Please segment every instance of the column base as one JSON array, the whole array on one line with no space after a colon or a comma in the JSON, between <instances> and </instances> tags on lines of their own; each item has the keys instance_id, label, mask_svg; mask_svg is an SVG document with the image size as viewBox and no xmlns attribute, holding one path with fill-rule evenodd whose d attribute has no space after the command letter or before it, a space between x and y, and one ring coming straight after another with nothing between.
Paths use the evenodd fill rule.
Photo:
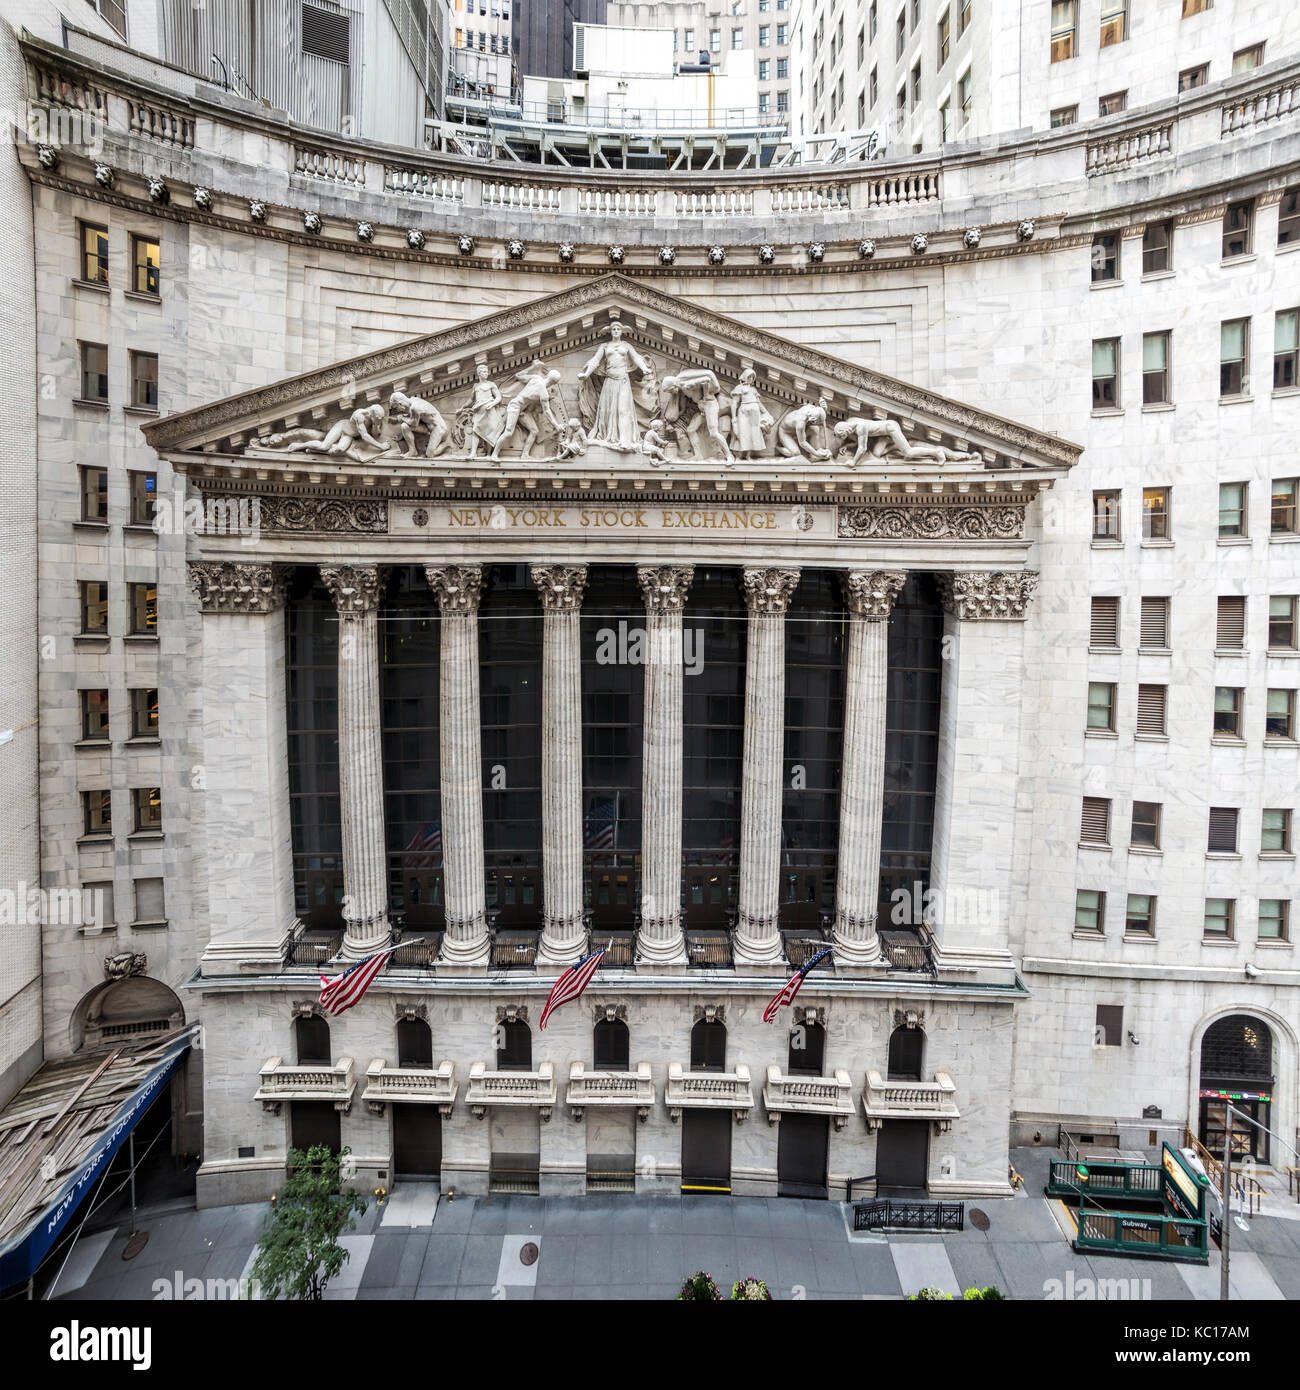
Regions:
<instances>
[{"instance_id":1,"label":"column base","mask_svg":"<svg viewBox=\"0 0 1300 1390\"><path fill-rule=\"evenodd\" d=\"M449 924L445 931L438 962L453 965L467 965L471 966L486 965L490 958L490 946L485 916L480 915L466 922L456 924L453 929L464 934L460 937L452 937L452 928Z\"/></svg>"},{"instance_id":2,"label":"column base","mask_svg":"<svg viewBox=\"0 0 1300 1390\"><path fill-rule=\"evenodd\" d=\"M586 954L585 948L586 942L583 936L567 939L562 936L551 935L551 927L544 927L535 962L537 966L569 966L574 964Z\"/></svg>"},{"instance_id":3,"label":"column base","mask_svg":"<svg viewBox=\"0 0 1300 1390\"><path fill-rule=\"evenodd\" d=\"M876 965L881 959L882 955L875 917L867 919L842 919L837 921L833 933L833 943L836 963L851 966Z\"/></svg>"},{"instance_id":4,"label":"column base","mask_svg":"<svg viewBox=\"0 0 1300 1390\"><path fill-rule=\"evenodd\" d=\"M636 964L685 966L689 963L685 948L685 942L679 917L654 921L650 925L655 934L649 938L646 934L647 926L644 919L636 940Z\"/></svg>"},{"instance_id":5,"label":"column base","mask_svg":"<svg viewBox=\"0 0 1300 1390\"><path fill-rule=\"evenodd\" d=\"M734 958L736 965L762 965L780 962L783 953L778 921L775 916L769 919L742 918L733 937Z\"/></svg>"},{"instance_id":6,"label":"column base","mask_svg":"<svg viewBox=\"0 0 1300 1390\"><path fill-rule=\"evenodd\" d=\"M357 961L384 949L391 944L391 929L386 914L378 918L361 921L345 921L345 936L339 955L342 960Z\"/></svg>"}]
</instances>

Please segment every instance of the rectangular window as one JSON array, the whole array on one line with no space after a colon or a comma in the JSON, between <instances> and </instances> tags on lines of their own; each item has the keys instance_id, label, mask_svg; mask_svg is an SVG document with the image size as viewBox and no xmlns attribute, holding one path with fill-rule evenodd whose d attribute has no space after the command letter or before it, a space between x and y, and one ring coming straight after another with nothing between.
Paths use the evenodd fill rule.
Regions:
<instances>
[{"instance_id":1,"label":"rectangular window","mask_svg":"<svg viewBox=\"0 0 1300 1390\"><path fill-rule=\"evenodd\" d=\"M80 346L81 362L81 397L82 401L107 402L109 398L108 373L108 348L104 345L83 342Z\"/></svg>"},{"instance_id":2,"label":"rectangular window","mask_svg":"<svg viewBox=\"0 0 1300 1390\"><path fill-rule=\"evenodd\" d=\"M869 34L871 39L874 40L876 36L878 27L878 18L877 5L874 0L869 9Z\"/></svg>"},{"instance_id":3,"label":"rectangular window","mask_svg":"<svg viewBox=\"0 0 1300 1390\"><path fill-rule=\"evenodd\" d=\"M100 581L82 581L81 586L81 614L82 620L81 633L91 635L107 635L107 583Z\"/></svg>"},{"instance_id":4,"label":"rectangular window","mask_svg":"<svg viewBox=\"0 0 1300 1390\"><path fill-rule=\"evenodd\" d=\"M1242 688L1216 687L1214 703L1213 732L1215 737L1232 738L1240 738L1242 723L1242 701L1243 693Z\"/></svg>"},{"instance_id":5,"label":"rectangular window","mask_svg":"<svg viewBox=\"0 0 1300 1390\"><path fill-rule=\"evenodd\" d=\"M1261 899L1259 903L1258 938L1264 940L1285 941L1289 939L1289 901L1278 899Z\"/></svg>"},{"instance_id":6,"label":"rectangular window","mask_svg":"<svg viewBox=\"0 0 1300 1390\"><path fill-rule=\"evenodd\" d=\"M1293 741L1295 737L1295 713L1296 691L1292 689L1273 689L1267 691L1265 738Z\"/></svg>"},{"instance_id":7,"label":"rectangular window","mask_svg":"<svg viewBox=\"0 0 1300 1390\"><path fill-rule=\"evenodd\" d=\"M132 471L128 474L130 486L130 525L153 525L156 506L156 474L142 471Z\"/></svg>"},{"instance_id":8,"label":"rectangular window","mask_svg":"<svg viewBox=\"0 0 1300 1390\"><path fill-rule=\"evenodd\" d=\"M1123 1030L1123 1006L1098 1004L1096 1008L1095 1021L1094 1046L1121 1046Z\"/></svg>"},{"instance_id":9,"label":"rectangular window","mask_svg":"<svg viewBox=\"0 0 1300 1390\"><path fill-rule=\"evenodd\" d=\"M154 925L165 922L164 899L164 881L160 878L134 880L135 902L135 923L142 925L147 924Z\"/></svg>"},{"instance_id":10,"label":"rectangular window","mask_svg":"<svg viewBox=\"0 0 1300 1390\"><path fill-rule=\"evenodd\" d=\"M83 689L81 693L82 709L82 740L87 741L107 742L109 738L109 710L108 705L109 693L107 689Z\"/></svg>"},{"instance_id":11,"label":"rectangular window","mask_svg":"<svg viewBox=\"0 0 1300 1390\"><path fill-rule=\"evenodd\" d=\"M1076 124L1078 119L1078 105L1069 106L1053 109L1050 114L1050 123L1052 128L1058 128Z\"/></svg>"},{"instance_id":12,"label":"rectangular window","mask_svg":"<svg viewBox=\"0 0 1300 1390\"><path fill-rule=\"evenodd\" d=\"M1127 90L1105 94L1099 98L1098 107L1098 116L1103 118L1122 113L1127 109Z\"/></svg>"},{"instance_id":13,"label":"rectangular window","mask_svg":"<svg viewBox=\"0 0 1300 1390\"><path fill-rule=\"evenodd\" d=\"M920 20L921 0L912 0L911 7L911 28L914 32Z\"/></svg>"},{"instance_id":14,"label":"rectangular window","mask_svg":"<svg viewBox=\"0 0 1300 1390\"><path fill-rule=\"evenodd\" d=\"M1093 238L1091 252L1091 279L1093 283L1118 280L1120 261L1120 235L1116 233L1097 234Z\"/></svg>"},{"instance_id":15,"label":"rectangular window","mask_svg":"<svg viewBox=\"0 0 1300 1390\"><path fill-rule=\"evenodd\" d=\"M866 48L866 36L865 29L860 29L857 38L857 63L859 68L865 66Z\"/></svg>"},{"instance_id":16,"label":"rectangular window","mask_svg":"<svg viewBox=\"0 0 1300 1390\"><path fill-rule=\"evenodd\" d=\"M1050 61L1054 63L1070 59L1076 55L1077 0L1053 0L1051 8L1051 36Z\"/></svg>"},{"instance_id":17,"label":"rectangular window","mask_svg":"<svg viewBox=\"0 0 1300 1390\"><path fill-rule=\"evenodd\" d=\"M1119 357L1119 339L1114 339L1094 340L1092 347L1092 406L1093 410L1106 409L1117 409L1119 405L1118 375Z\"/></svg>"},{"instance_id":18,"label":"rectangular window","mask_svg":"<svg viewBox=\"0 0 1300 1390\"><path fill-rule=\"evenodd\" d=\"M1180 71L1178 78L1178 91L1182 92L1204 86L1208 81L1208 64L1200 64L1200 65Z\"/></svg>"},{"instance_id":19,"label":"rectangular window","mask_svg":"<svg viewBox=\"0 0 1300 1390\"><path fill-rule=\"evenodd\" d=\"M1170 371L1170 332L1143 334L1143 404L1166 404L1171 402Z\"/></svg>"},{"instance_id":20,"label":"rectangular window","mask_svg":"<svg viewBox=\"0 0 1300 1390\"><path fill-rule=\"evenodd\" d=\"M776 74L777 80L788 80L788 58L778 58L776 64Z\"/></svg>"},{"instance_id":21,"label":"rectangular window","mask_svg":"<svg viewBox=\"0 0 1300 1390\"><path fill-rule=\"evenodd\" d=\"M128 586L130 595L130 634L135 635L157 636L157 589L154 583L133 583Z\"/></svg>"},{"instance_id":22,"label":"rectangular window","mask_svg":"<svg viewBox=\"0 0 1300 1390\"><path fill-rule=\"evenodd\" d=\"M731 47L732 51L738 51L743 48L744 34L743 29L732 29L731 34ZM760 29L760 43L762 42Z\"/></svg>"},{"instance_id":23,"label":"rectangular window","mask_svg":"<svg viewBox=\"0 0 1300 1390\"><path fill-rule=\"evenodd\" d=\"M1101 0L1100 21L1100 47L1106 47L1124 41L1127 37L1127 0Z\"/></svg>"},{"instance_id":24,"label":"rectangular window","mask_svg":"<svg viewBox=\"0 0 1300 1390\"><path fill-rule=\"evenodd\" d=\"M1168 597L1143 597L1141 601L1140 628L1139 644L1142 650L1153 651L1169 651L1169 625L1170 601Z\"/></svg>"},{"instance_id":25,"label":"rectangular window","mask_svg":"<svg viewBox=\"0 0 1300 1390\"><path fill-rule=\"evenodd\" d=\"M1091 607L1090 646L1094 648L1119 649L1119 629L1120 601L1117 596L1092 597Z\"/></svg>"},{"instance_id":26,"label":"rectangular window","mask_svg":"<svg viewBox=\"0 0 1300 1390\"><path fill-rule=\"evenodd\" d=\"M131 403L135 408L156 410L158 406L158 355L150 353L130 352L131 385Z\"/></svg>"},{"instance_id":27,"label":"rectangular window","mask_svg":"<svg viewBox=\"0 0 1300 1390\"><path fill-rule=\"evenodd\" d=\"M764 59L759 61L758 66L758 82L766 82L770 80L770 60Z\"/></svg>"},{"instance_id":28,"label":"rectangular window","mask_svg":"<svg viewBox=\"0 0 1300 1390\"><path fill-rule=\"evenodd\" d=\"M896 25L896 60L902 58L906 41L906 21L904 13L900 13L897 18Z\"/></svg>"},{"instance_id":29,"label":"rectangular window","mask_svg":"<svg viewBox=\"0 0 1300 1390\"><path fill-rule=\"evenodd\" d=\"M758 100L759 104L758 109L761 114L768 114L770 110L770 93L766 92L760 92Z\"/></svg>"},{"instance_id":30,"label":"rectangular window","mask_svg":"<svg viewBox=\"0 0 1300 1390\"><path fill-rule=\"evenodd\" d=\"M1088 704L1087 727L1090 731L1114 731L1115 695L1116 686L1112 683L1090 682L1088 689Z\"/></svg>"},{"instance_id":31,"label":"rectangular window","mask_svg":"<svg viewBox=\"0 0 1300 1390\"><path fill-rule=\"evenodd\" d=\"M1171 505L1170 488L1144 488L1143 493L1143 539L1148 540L1169 540L1171 536Z\"/></svg>"},{"instance_id":32,"label":"rectangular window","mask_svg":"<svg viewBox=\"0 0 1300 1390\"><path fill-rule=\"evenodd\" d=\"M1109 799L1102 798L1084 797L1082 805L1080 839L1082 843L1094 845L1109 846L1109 824L1111 803Z\"/></svg>"},{"instance_id":33,"label":"rectangular window","mask_svg":"<svg viewBox=\"0 0 1300 1390\"><path fill-rule=\"evenodd\" d=\"M1290 188L1285 191L1280 202L1277 238L1278 245L1291 243L1300 239L1300 188Z\"/></svg>"},{"instance_id":34,"label":"rectangular window","mask_svg":"<svg viewBox=\"0 0 1300 1390\"><path fill-rule=\"evenodd\" d=\"M1204 937L1214 939L1232 939L1234 934L1234 918L1235 900L1220 898L1211 898L1206 900L1204 918Z\"/></svg>"},{"instance_id":35,"label":"rectangular window","mask_svg":"<svg viewBox=\"0 0 1300 1390\"><path fill-rule=\"evenodd\" d=\"M1271 491L1271 531L1272 535L1296 534L1298 527L1297 495L1300 490L1300 478L1274 480Z\"/></svg>"},{"instance_id":36,"label":"rectangular window","mask_svg":"<svg viewBox=\"0 0 1300 1390\"><path fill-rule=\"evenodd\" d=\"M788 110L788 101L789 93L785 90L777 92L777 108L778 112L784 112Z\"/></svg>"},{"instance_id":37,"label":"rectangular window","mask_svg":"<svg viewBox=\"0 0 1300 1390\"><path fill-rule=\"evenodd\" d=\"M1297 608L1300 604L1297 596L1276 595L1269 598L1269 621L1268 646L1270 651L1288 652L1297 650Z\"/></svg>"},{"instance_id":38,"label":"rectangular window","mask_svg":"<svg viewBox=\"0 0 1300 1390\"><path fill-rule=\"evenodd\" d=\"M1284 808L1265 808L1262 813L1261 842L1261 852L1267 854L1290 854L1292 849L1291 832L1291 810Z\"/></svg>"},{"instance_id":39,"label":"rectangular window","mask_svg":"<svg viewBox=\"0 0 1300 1390\"><path fill-rule=\"evenodd\" d=\"M83 882L81 886L83 894L88 892L96 896L99 905L98 924L109 931L114 930L116 921L113 892L113 884L111 880Z\"/></svg>"},{"instance_id":40,"label":"rectangular window","mask_svg":"<svg viewBox=\"0 0 1300 1390\"><path fill-rule=\"evenodd\" d=\"M1078 890L1076 896L1076 912L1074 928L1076 932L1082 932L1099 935L1104 933L1105 903L1105 894L1094 890Z\"/></svg>"},{"instance_id":41,"label":"rectangular window","mask_svg":"<svg viewBox=\"0 0 1300 1390\"><path fill-rule=\"evenodd\" d=\"M972 17L972 0L962 0L961 15L961 33L964 34L970 25Z\"/></svg>"},{"instance_id":42,"label":"rectangular window","mask_svg":"<svg viewBox=\"0 0 1300 1390\"><path fill-rule=\"evenodd\" d=\"M1231 204L1226 208L1223 225L1222 256L1224 260L1251 253L1253 244L1253 218L1254 204L1252 199Z\"/></svg>"},{"instance_id":43,"label":"rectangular window","mask_svg":"<svg viewBox=\"0 0 1300 1390\"><path fill-rule=\"evenodd\" d=\"M919 60L911 70L911 103L914 110L920 101L921 79L921 65Z\"/></svg>"},{"instance_id":44,"label":"rectangular window","mask_svg":"<svg viewBox=\"0 0 1300 1390\"><path fill-rule=\"evenodd\" d=\"M1119 541L1121 537L1120 522L1120 511L1121 495L1118 490L1102 490L1093 492L1093 540Z\"/></svg>"},{"instance_id":45,"label":"rectangular window","mask_svg":"<svg viewBox=\"0 0 1300 1390\"><path fill-rule=\"evenodd\" d=\"M1245 646L1246 616L1246 598L1239 596L1222 596L1217 600L1216 650L1233 651L1243 650Z\"/></svg>"},{"instance_id":46,"label":"rectangular window","mask_svg":"<svg viewBox=\"0 0 1300 1390\"><path fill-rule=\"evenodd\" d=\"M717 29L713 29L709 31L709 47L712 52L721 52L721 31Z\"/></svg>"},{"instance_id":47,"label":"rectangular window","mask_svg":"<svg viewBox=\"0 0 1300 1390\"><path fill-rule=\"evenodd\" d=\"M1152 895L1136 894L1129 894L1127 898L1125 929L1126 934L1149 937L1155 934L1155 899Z\"/></svg>"},{"instance_id":48,"label":"rectangular window","mask_svg":"<svg viewBox=\"0 0 1300 1390\"><path fill-rule=\"evenodd\" d=\"M1186 18L1192 15L1206 11L1212 7L1213 0L1182 0L1182 17Z\"/></svg>"},{"instance_id":49,"label":"rectangular window","mask_svg":"<svg viewBox=\"0 0 1300 1390\"><path fill-rule=\"evenodd\" d=\"M969 122L971 116L973 99L972 92L972 78L970 68L959 78L958 89L958 98L961 109L963 125Z\"/></svg>"},{"instance_id":50,"label":"rectangular window","mask_svg":"<svg viewBox=\"0 0 1300 1390\"><path fill-rule=\"evenodd\" d=\"M1247 367L1249 336L1249 318L1222 322L1221 330L1220 394L1221 399L1246 395L1248 391L1249 380Z\"/></svg>"},{"instance_id":51,"label":"rectangular window","mask_svg":"<svg viewBox=\"0 0 1300 1390\"><path fill-rule=\"evenodd\" d=\"M776 27L776 42L778 46L786 46L788 42L788 24L778 24Z\"/></svg>"},{"instance_id":52,"label":"rectangular window","mask_svg":"<svg viewBox=\"0 0 1300 1390\"><path fill-rule=\"evenodd\" d=\"M1300 310L1279 311L1275 316L1275 331L1273 377L1274 389L1287 389L1300 385Z\"/></svg>"},{"instance_id":53,"label":"rectangular window","mask_svg":"<svg viewBox=\"0 0 1300 1390\"><path fill-rule=\"evenodd\" d=\"M106 468L92 467L82 467L80 471L81 485L81 518L82 522L101 523L107 521L107 498L108 472Z\"/></svg>"},{"instance_id":54,"label":"rectangular window","mask_svg":"<svg viewBox=\"0 0 1300 1390\"><path fill-rule=\"evenodd\" d=\"M159 787L134 788L131 793L134 813L134 831L139 832L148 832L162 830L161 796Z\"/></svg>"},{"instance_id":55,"label":"rectangular window","mask_svg":"<svg viewBox=\"0 0 1300 1390\"><path fill-rule=\"evenodd\" d=\"M1248 492L1248 485L1244 483L1226 483L1219 486L1218 523L1218 533L1220 537L1243 537L1247 535L1247 516L1246 511Z\"/></svg>"},{"instance_id":56,"label":"rectangular window","mask_svg":"<svg viewBox=\"0 0 1300 1390\"><path fill-rule=\"evenodd\" d=\"M1130 847L1156 849L1160 849L1161 804L1134 800L1132 813Z\"/></svg>"},{"instance_id":57,"label":"rectangular window","mask_svg":"<svg viewBox=\"0 0 1300 1390\"><path fill-rule=\"evenodd\" d=\"M1142 248L1144 275L1168 271L1171 266L1171 252L1173 232L1173 221L1161 221L1147 224L1144 230Z\"/></svg>"},{"instance_id":58,"label":"rectangular window","mask_svg":"<svg viewBox=\"0 0 1300 1390\"><path fill-rule=\"evenodd\" d=\"M1139 684L1136 732L1141 735L1163 737L1167 734L1166 721L1167 687L1163 685Z\"/></svg>"},{"instance_id":59,"label":"rectangular window","mask_svg":"<svg viewBox=\"0 0 1300 1390\"><path fill-rule=\"evenodd\" d=\"M138 688L130 690L132 711L132 738L157 738L159 734L158 689Z\"/></svg>"},{"instance_id":60,"label":"rectangular window","mask_svg":"<svg viewBox=\"0 0 1300 1390\"><path fill-rule=\"evenodd\" d=\"M952 132L951 125L951 102L944 102L939 109L940 143L946 143L951 137Z\"/></svg>"},{"instance_id":61,"label":"rectangular window","mask_svg":"<svg viewBox=\"0 0 1300 1390\"><path fill-rule=\"evenodd\" d=\"M81 250L81 277L86 283L109 284L108 259L108 236L106 228L86 223L79 223Z\"/></svg>"},{"instance_id":62,"label":"rectangular window","mask_svg":"<svg viewBox=\"0 0 1300 1390\"><path fill-rule=\"evenodd\" d=\"M690 53L695 47L696 41L694 29L684 29L684 51Z\"/></svg>"},{"instance_id":63,"label":"rectangular window","mask_svg":"<svg viewBox=\"0 0 1300 1390\"><path fill-rule=\"evenodd\" d=\"M82 793L84 816L84 834L89 835L112 835L111 790L95 790Z\"/></svg>"},{"instance_id":64,"label":"rectangular window","mask_svg":"<svg viewBox=\"0 0 1300 1390\"><path fill-rule=\"evenodd\" d=\"M1207 846L1207 852L1237 854L1238 809L1234 808L1211 807L1209 814L1209 826Z\"/></svg>"},{"instance_id":65,"label":"rectangular window","mask_svg":"<svg viewBox=\"0 0 1300 1390\"><path fill-rule=\"evenodd\" d=\"M1263 61L1264 45L1260 43L1234 52L1231 71L1233 75L1250 71L1262 65Z\"/></svg>"},{"instance_id":66,"label":"rectangular window","mask_svg":"<svg viewBox=\"0 0 1300 1390\"><path fill-rule=\"evenodd\" d=\"M938 22L938 65L940 69L946 63L950 55L951 28L949 10L945 9Z\"/></svg>"}]
</instances>

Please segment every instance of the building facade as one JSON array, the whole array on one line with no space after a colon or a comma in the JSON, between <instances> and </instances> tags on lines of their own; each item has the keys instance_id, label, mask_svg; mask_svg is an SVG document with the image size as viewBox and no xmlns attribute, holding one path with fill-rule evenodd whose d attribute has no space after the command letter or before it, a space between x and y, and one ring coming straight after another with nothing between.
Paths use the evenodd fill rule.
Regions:
<instances>
[{"instance_id":1,"label":"building facade","mask_svg":"<svg viewBox=\"0 0 1300 1390\"><path fill-rule=\"evenodd\" d=\"M103 147L21 145L34 222L38 370L39 630L62 638L40 667L41 881L111 895L102 929L44 929L44 1036L50 1056L196 1022L202 1031L173 1099L177 1146L202 1153L200 1202L248 1200L276 1189L291 1142L345 1142L366 1184L435 1171L458 1191L718 1188L841 1195L858 1175L957 1196L1007 1192L1007 1145L1071 1124L1131 1143L1215 1132L1217 1099L1248 1092L1279 1135L1296 1132L1298 985L1291 940L1296 796L1296 365L1300 75L1284 62L1211 82L1155 110L895 164L646 175L474 162L321 139L213 97L161 91L104 48L93 59L29 39L22 46L31 101L102 104ZM334 1020L318 1011L319 977L396 940L400 948L358 1007ZM586 994L539 1027L549 988L567 963L604 946L608 956ZM764 1007L793 969L826 948L790 1010L764 1024ZM182 141L140 129L141 103L181 118Z\"/></svg>"}]
</instances>

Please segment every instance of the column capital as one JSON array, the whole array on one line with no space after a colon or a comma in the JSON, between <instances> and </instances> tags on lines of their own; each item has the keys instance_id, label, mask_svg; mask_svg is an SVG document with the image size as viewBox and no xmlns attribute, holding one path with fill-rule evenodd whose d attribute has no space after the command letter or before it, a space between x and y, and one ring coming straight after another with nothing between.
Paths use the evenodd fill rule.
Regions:
<instances>
[{"instance_id":1,"label":"column capital","mask_svg":"<svg viewBox=\"0 0 1300 1390\"><path fill-rule=\"evenodd\" d=\"M283 606L287 584L285 572L268 563L207 562L190 561L188 566L190 583L199 600L201 611L205 614L241 614L270 613Z\"/></svg>"},{"instance_id":2,"label":"column capital","mask_svg":"<svg viewBox=\"0 0 1300 1390\"><path fill-rule=\"evenodd\" d=\"M648 612L670 613L680 611L684 606L694 573L694 566L637 566L637 577Z\"/></svg>"},{"instance_id":3,"label":"column capital","mask_svg":"<svg viewBox=\"0 0 1300 1390\"><path fill-rule=\"evenodd\" d=\"M888 618L907 578L906 571L884 571L846 570L841 573L842 588L847 608L853 617L871 620L884 620Z\"/></svg>"},{"instance_id":4,"label":"column capital","mask_svg":"<svg viewBox=\"0 0 1300 1390\"><path fill-rule=\"evenodd\" d=\"M1024 620L1039 580L1039 572L1027 571L965 571L938 575L942 607L960 620Z\"/></svg>"},{"instance_id":5,"label":"column capital","mask_svg":"<svg viewBox=\"0 0 1300 1390\"><path fill-rule=\"evenodd\" d=\"M576 610L580 608L588 574L586 565L554 565L534 564L531 569L531 576L540 593L544 609L551 611Z\"/></svg>"},{"instance_id":6,"label":"column capital","mask_svg":"<svg viewBox=\"0 0 1300 1390\"><path fill-rule=\"evenodd\" d=\"M382 593L385 570L379 566L320 566L320 574L342 618L355 617L378 608Z\"/></svg>"},{"instance_id":7,"label":"column capital","mask_svg":"<svg viewBox=\"0 0 1300 1390\"><path fill-rule=\"evenodd\" d=\"M478 612L482 587L482 566L475 564L433 567L425 566L425 573L430 589L437 597L443 616L464 615L474 615Z\"/></svg>"},{"instance_id":8,"label":"column capital","mask_svg":"<svg viewBox=\"0 0 1300 1390\"><path fill-rule=\"evenodd\" d=\"M743 572L742 587L746 604L751 613L784 614L787 610L790 599L800 580L800 571L796 569L773 568L759 569L746 568Z\"/></svg>"}]
</instances>

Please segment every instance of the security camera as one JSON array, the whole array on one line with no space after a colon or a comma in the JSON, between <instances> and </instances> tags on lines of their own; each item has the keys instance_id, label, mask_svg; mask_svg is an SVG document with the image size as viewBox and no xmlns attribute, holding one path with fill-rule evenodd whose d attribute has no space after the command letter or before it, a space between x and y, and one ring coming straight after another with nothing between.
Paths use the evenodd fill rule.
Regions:
<instances>
[{"instance_id":1,"label":"security camera","mask_svg":"<svg viewBox=\"0 0 1300 1390\"><path fill-rule=\"evenodd\" d=\"M1261 972L1253 963L1247 962L1244 967L1245 974L1247 978L1252 979L1258 978Z\"/></svg>"},{"instance_id":2,"label":"security camera","mask_svg":"<svg viewBox=\"0 0 1300 1390\"><path fill-rule=\"evenodd\" d=\"M1133 1031L1129 1030L1127 1034L1128 1040L1132 1046L1140 1046L1140 1041L1134 1033Z\"/></svg>"}]
</instances>

